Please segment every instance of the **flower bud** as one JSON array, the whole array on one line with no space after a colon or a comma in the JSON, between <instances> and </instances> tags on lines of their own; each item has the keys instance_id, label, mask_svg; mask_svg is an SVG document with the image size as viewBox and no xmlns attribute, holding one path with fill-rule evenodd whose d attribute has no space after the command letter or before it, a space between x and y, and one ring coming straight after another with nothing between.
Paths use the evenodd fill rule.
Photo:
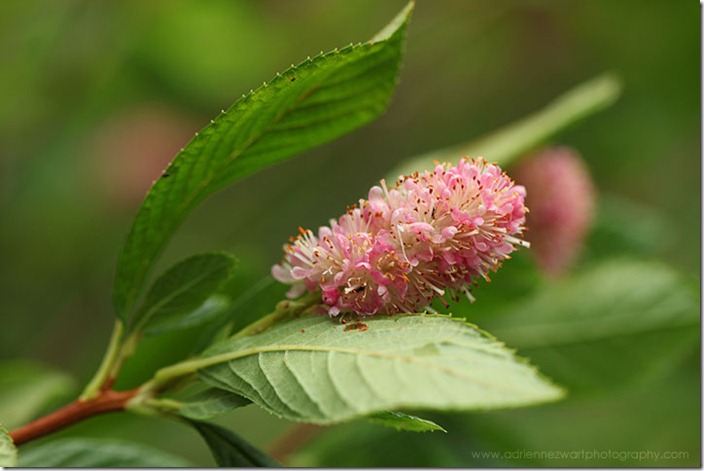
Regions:
<instances>
[{"instance_id":1,"label":"flower bud","mask_svg":"<svg viewBox=\"0 0 704 471\"><path fill-rule=\"evenodd\" d=\"M555 277L562 275L567 271L576 258L593 220L595 208L595 189L585 163L577 152L567 147L557 147L542 150L527 158L511 172L516 181L526 187L530 196L526 199L531 209L527 219L528 231L526 237L530 242L533 254L540 268L549 275Z\"/></svg>"}]
</instances>

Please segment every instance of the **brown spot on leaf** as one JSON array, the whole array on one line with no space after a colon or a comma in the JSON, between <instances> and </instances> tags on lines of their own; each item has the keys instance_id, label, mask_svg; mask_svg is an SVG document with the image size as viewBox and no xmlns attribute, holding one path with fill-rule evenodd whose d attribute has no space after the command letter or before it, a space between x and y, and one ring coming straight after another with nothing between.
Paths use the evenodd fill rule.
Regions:
<instances>
[{"instance_id":1,"label":"brown spot on leaf","mask_svg":"<svg viewBox=\"0 0 704 471\"><path fill-rule=\"evenodd\" d=\"M343 328L345 332L355 330L362 332L368 330L368 326L365 324L361 322L356 322L347 325Z\"/></svg>"}]
</instances>

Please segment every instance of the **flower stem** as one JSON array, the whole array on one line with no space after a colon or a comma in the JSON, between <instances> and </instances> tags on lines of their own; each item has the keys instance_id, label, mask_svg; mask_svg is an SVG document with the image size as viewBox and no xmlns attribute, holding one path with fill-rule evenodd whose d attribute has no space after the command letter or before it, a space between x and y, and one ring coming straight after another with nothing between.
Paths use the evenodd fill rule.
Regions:
<instances>
[{"instance_id":1,"label":"flower stem","mask_svg":"<svg viewBox=\"0 0 704 471\"><path fill-rule=\"evenodd\" d=\"M277 461L286 465L289 457L306 446L320 434L326 428L313 424L299 424L292 427L285 435L274 442L269 448L268 453Z\"/></svg>"},{"instance_id":2,"label":"flower stem","mask_svg":"<svg viewBox=\"0 0 704 471\"><path fill-rule=\"evenodd\" d=\"M257 334L263 332L276 323L281 320L288 317L295 317L302 314L315 305L315 301L319 301L319 295L306 296L297 301L284 300L279 302L273 312L263 317L251 324L245 327L234 335L233 338L239 338Z\"/></svg>"},{"instance_id":3,"label":"flower stem","mask_svg":"<svg viewBox=\"0 0 704 471\"><path fill-rule=\"evenodd\" d=\"M285 300L278 303L275 310L239 331L231 338L240 338L261 333L281 320L306 314L320 302L319 296L312 292L311 295L303 297L295 301ZM182 378L195 373L200 369L216 364L222 361L219 356L191 359L162 368L155 373L152 379L140 388L140 395L147 395L154 396L175 382Z\"/></svg>"},{"instance_id":4,"label":"flower stem","mask_svg":"<svg viewBox=\"0 0 704 471\"><path fill-rule=\"evenodd\" d=\"M101 390L107 389L111 380L111 375L115 373L113 370L114 365L119 355L124 329L123 323L117 319L107 349L100 365L97 371L80 396L78 401L88 401L98 396Z\"/></svg>"},{"instance_id":5,"label":"flower stem","mask_svg":"<svg viewBox=\"0 0 704 471\"><path fill-rule=\"evenodd\" d=\"M175 400L156 398L157 394L200 369L222 361L219 357L199 358L184 361L158 370L152 379L138 388L125 391L116 391L112 389L112 384L125 358L131 354L138 337L134 336L124 339L124 324L118 320L115 325L107 350L97 371L78 399L71 403L47 415L18 428L10 433L15 444L19 445L51 433L95 415L116 411L128 410L144 414L174 413L183 405ZM260 333L284 318L302 315L315 306L319 300L314 296L308 296L295 301L283 301L277 304L275 311L242 329L234 337L242 337Z\"/></svg>"}]
</instances>

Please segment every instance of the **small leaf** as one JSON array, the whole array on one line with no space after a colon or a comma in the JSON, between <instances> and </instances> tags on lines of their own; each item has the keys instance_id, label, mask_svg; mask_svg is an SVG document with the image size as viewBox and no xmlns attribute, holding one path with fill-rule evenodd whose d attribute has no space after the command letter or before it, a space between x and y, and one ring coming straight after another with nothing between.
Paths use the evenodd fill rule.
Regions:
<instances>
[{"instance_id":1,"label":"small leaf","mask_svg":"<svg viewBox=\"0 0 704 471\"><path fill-rule=\"evenodd\" d=\"M211 451L216 462L221 467L280 467L279 463L232 432L224 428L217 425L204 422L194 421L188 421L200 434L206 442Z\"/></svg>"},{"instance_id":2,"label":"small leaf","mask_svg":"<svg viewBox=\"0 0 704 471\"><path fill-rule=\"evenodd\" d=\"M23 467L88 467L92 468L111 467L189 467L193 465L186 460L147 445L118 440L85 438L69 438L46 442L23 451L20 455L18 466Z\"/></svg>"},{"instance_id":3,"label":"small leaf","mask_svg":"<svg viewBox=\"0 0 704 471\"><path fill-rule=\"evenodd\" d=\"M224 310L230 304L226 297L212 295L232 276L236 261L231 255L223 253L209 253L192 256L178 263L169 269L156 281L147 295L144 304L133 320L133 328L139 330L147 326L149 331L155 332L193 326L205 322Z\"/></svg>"},{"instance_id":4,"label":"small leaf","mask_svg":"<svg viewBox=\"0 0 704 471\"><path fill-rule=\"evenodd\" d=\"M476 414L462 414L450 413L442 419L453 426L449 433L401 433L390 428L380 427L369 421L358 420L328 428L320 435L291 457L287 463L290 467L325 468L364 468L372 465L377 468L463 468L470 467L472 462L468 460L461 460L453 448L458 448L467 454L477 450L477 442L483 439L483 435L457 435L458 426L455 422L458 417L465 417L470 421L473 417L486 415L486 413ZM542 408L502 411L507 414L527 410L535 410L538 414L546 408ZM511 425L507 425L507 433L511 431Z\"/></svg>"},{"instance_id":5,"label":"small leaf","mask_svg":"<svg viewBox=\"0 0 704 471\"><path fill-rule=\"evenodd\" d=\"M183 315L156 320L146 329L145 334L150 335L158 334L167 331L184 329L208 323L213 320L221 316L230 309L231 301L227 296L217 294L209 297L198 307L190 311L184 311Z\"/></svg>"},{"instance_id":6,"label":"small leaf","mask_svg":"<svg viewBox=\"0 0 704 471\"><path fill-rule=\"evenodd\" d=\"M444 428L437 424L429 420L396 411L387 411L372 415L367 417L371 422L394 428L401 431L423 432L432 431L440 431L447 432Z\"/></svg>"},{"instance_id":7,"label":"small leaf","mask_svg":"<svg viewBox=\"0 0 704 471\"><path fill-rule=\"evenodd\" d=\"M201 362L214 364L200 370L199 374L206 383L244 396L270 412L291 420L327 424L385 411L404 408L471 410L521 406L559 399L563 392L544 379L524 361L517 358L502 344L463 322L444 316L418 315L372 316L364 321L366 329L350 330L323 315L301 318L277 325L256 336L225 340L206 351Z\"/></svg>"},{"instance_id":8,"label":"small leaf","mask_svg":"<svg viewBox=\"0 0 704 471\"><path fill-rule=\"evenodd\" d=\"M187 403L179 410L179 414L184 417L195 420L205 420L241 407L251 404L251 401L241 396L229 392L216 389L208 389L197 396Z\"/></svg>"},{"instance_id":9,"label":"small leaf","mask_svg":"<svg viewBox=\"0 0 704 471\"><path fill-rule=\"evenodd\" d=\"M157 258L176 229L191 211L213 193L254 172L348 133L375 119L387 108L394 89L403 47L404 33L412 8L411 3L373 40L317 56L292 67L241 99L211 122L176 156L160 179L153 185L136 217L119 258L113 298L118 317L127 322L145 281Z\"/></svg>"},{"instance_id":10,"label":"small leaf","mask_svg":"<svg viewBox=\"0 0 704 471\"><path fill-rule=\"evenodd\" d=\"M0 467L15 467L17 460L17 450L11 438L6 430L0 425Z\"/></svg>"},{"instance_id":11,"label":"small leaf","mask_svg":"<svg viewBox=\"0 0 704 471\"><path fill-rule=\"evenodd\" d=\"M76 389L76 385L73 379L65 373L53 370L41 364L25 360L11 360L0 363L0 418L5 426L11 429L24 424L37 417L40 413L57 404L64 399L69 399Z\"/></svg>"},{"instance_id":12,"label":"small leaf","mask_svg":"<svg viewBox=\"0 0 704 471\"><path fill-rule=\"evenodd\" d=\"M217 340L223 339L230 336L234 328L241 328L255 321L270 312L274 305L274 300L281 299L285 296L287 287L270 276L266 276L256 283L243 291L241 287L243 281L247 281L251 279L243 280L231 279L223 291L232 300L224 313L218 314L217 319L209 323L207 327L194 342L193 355L200 354Z\"/></svg>"}]
</instances>

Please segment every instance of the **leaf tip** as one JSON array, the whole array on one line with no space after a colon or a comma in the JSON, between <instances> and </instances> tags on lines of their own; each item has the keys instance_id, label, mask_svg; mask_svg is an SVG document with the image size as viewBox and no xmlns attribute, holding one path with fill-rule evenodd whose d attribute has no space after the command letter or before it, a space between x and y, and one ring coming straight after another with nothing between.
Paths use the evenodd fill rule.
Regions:
<instances>
[{"instance_id":1,"label":"leaf tip","mask_svg":"<svg viewBox=\"0 0 704 471\"><path fill-rule=\"evenodd\" d=\"M389 23L370 40L371 43L388 40L395 36L404 29L409 20L415 5L415 1L411 0Z\"/></svg>"}]
</instances>

